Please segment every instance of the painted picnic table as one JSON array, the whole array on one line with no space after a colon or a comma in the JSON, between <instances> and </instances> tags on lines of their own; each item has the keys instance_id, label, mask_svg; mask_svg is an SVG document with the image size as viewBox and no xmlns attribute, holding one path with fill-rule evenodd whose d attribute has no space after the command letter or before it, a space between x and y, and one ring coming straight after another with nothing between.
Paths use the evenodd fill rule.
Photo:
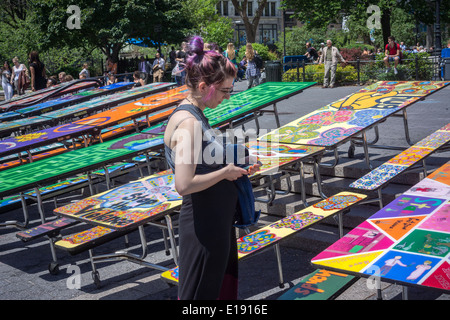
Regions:
<instances>
[{"instance_id":1,"label":"painted picnic table","mask_svg":"<svg viewBox=\"0 0 450 320\"><path fill-rule=\"evenodd\" d=\"M250 113L258 111L271 105L274 105L274 112L278 123L278 115L276 107L276 103L286 99L292 96L300 93L304 90L316 84L315 82L292 83L272 82L267 82L260 85L231 96L231 98L222 102L216 109L205 109L205 115L209 120L210 125L213 127L219 126L240 118Z\"/></svg>"},{"instance_id":2,"label":"painted picnic table","mask_svg":"<svg viewBox=\"0 0 450 320\"><path fill-rule=\"evenodd\" d=\"M72 122L75 125L88 125L95 126L101 130L102 129L118 124L133 120L145 116L147 120L147 125L150 126L149 115L155 112L163 110L175 105L188 96L188 91L186 86L176 88L163 92L161 92L138 101L122 105L106 111ZM171 114L169 113L167 117Z\"/></svg>"},{"instance_id":3,"label":"painted picnic table","mask_svg":"<svg viewBox=\"0 0 450 320\"><path fill-rule=\"evenodd\" d=\"M177 264L177 249L170 214L181 206L182 198L176 191L174 187L174 175L168 170L150 176L127 184L69 205L55 209L54 213L61 216L83 222L93 226L91 229L65 238L55 243L55 247L75 253L82 251L82 246L90 250L90 257L94 282L99 285L100 281L98 272L94 264L100 262L122 259L161 271L167 271L167 267L151 263L145 259L148 254L146 235L144 229L144 225L150 222L165 219L173 252L173 259ZM109 238L124 235L135 230L139 230L142 252L141 256L121 250L115 253L95 256L92 251L96 241L108 241Z\"/></svg>"},{"instance_id":4,"label":"painted picnic table","mask_svg":"<svg viewBox=\"0 0 450 320\"><path fill-rule=\"evenodd\" d=\"M134 84L133 82L121 82L97 88L86 90L47 101L42 102L29 107L20 108L14 112L18 113L21 117L28 117L34 115L41 115L51 111L60 109L70 105L81 103L92 99L98 97L113 93L118 91L130 89Z\"/></svg>"},{"instance_id":5,"label":"painted picnic table","mask_svg":"<svg viewBox=\"0 0 450 320\"><path fill-rule=\"evenodd\" d=\"M60 84L60 85L45 89L30 93L25 96L19 96L0 105L0 112L4 112L11 111L21 108L22 104L27 104L37 100L41 99L55 91L59 90L64 87L68 87L60 91L51 98L75 92L81 90L90 88L98 85L99 83L96 81L86 81L78 83L73 83L77 81Z\"/></svg>"},{"instance_id":6,"label":"painted picnic table","mask_svg":"<svg viewBox=\"0 0 450 320\"><path fill-rule=\"evenodd\" d=\"M370 167L367 148L369 144L365 137L365 132L398 112L403 112L406 139L410 145L406 116L406 108L414 103L447 86L450 82L440 81L380 81L344 98L318 109L283 126L261 137L261 141L275 141L283 143L322 146L330 150L336 150L337 147L358 135L362 135L367 163Z\"/></svg>"},{"instance_id":7,"label":"painted picnic table","mask_svg":"<svg viewBox=\"0 0 450 320\"><path fill-rule=\"evenodd\" d=\"M303 163L306 161L313 163L315 170L315 176L320 193L322 193L319 165L318 165L325 148L314 146L306 146L290 144L274 143L255 140L257 141L251 141L245 144L248 149L250 158L261 163L261 169L248 178L253 179L263 179L265 182L254 188L254 191L263 190L268 198L260 196L254 200L271 204L274 201L277 194L288 194L291 190L291 174L298 174L300 178L301 195L304 206L309 205L306 199L306 194L304 176L304 168ZM275 187L275 183L284 179L287 181L287 190L283 191L276 191Z\"/></svg>"},{"instance_id":8,"label":"painted picnic table","mask_svg":"<svg viewBox=\"0 0 450 320\"><path fill-rule=\"evenodd\" d=\"M179 208L182 202L182 197L175 191L174 176L170 170L168 170L126 184L104 192L53 210L56 215L73 219L96 226L100 226L117 230L135 229L140 225L144 224L155 218L154 216L162 212L166 214L172 210Z\"/></svg>"},{"instance_id":9,"label":"painted picnic table","mask_svg":"<svg viewBox=\"0 0 450 320\"><path fill-rule=\"evenodd\" d=\"M137 133L87 147L74 150L35 162L24 164L20 166L0 171L0 197L12 194L16 194L24 190L40 186L80 173L84 173L101 167L106 164L124 160L142 154L159 149L163 143L163 135L150 135Z\"/></svg>"},{"instance_id":10,"label":"painted picnic table","mask_svg":"<svg viewBox=\"0 0 450 320\"><path fill-rule=\"evenodd\" d=\"M0 157L29 150L40 146L58 141L64 141L76 137L92 134L97 134L100 129L96 128L93 124L87 123L76 123L76 122L61 125L34 132L27 134L5 139L0 141ZM79 113L83 111L85 107L93 111L110 106L140 96L158 92L174 85L173 83L156 83L111 95L107 97L66 108L71 110L66 114L71 114L75 111ZM52 111L44 116L49 118L61 119L61 110L57 110L54 115Z\"/></svg>"},{"instance_id":11,"label":"painted picnic table","mask_svg":"<svg viewBox=\"0 0 450 320\"><path fill-rule=\"evenodd\" d=\"M88 116L100 110L114 107L123 103L130 102L130 100L137 100L162 91L167 90L175 86L175 83L152 83L147 85L112 94L104 97L96 98L87 102L81 103L58 110L45 113L44 116L60 121L64 121L68 119L72 119L76 117Z\"/></svg>"},{"instance_id":12,"label":"painted picnic table","mask_svg":"<svg viewBox=\"0 0 450 320\"><path fill-rule=\"evenodd\" d=\"M419 286L438 289L450 292L450 163L448 162L379 211L322 252L312 259L312 264L317 267L355 275L363 277L379 277L383 281L397 283L407 286Z\"/></svg>"}]
</instances>

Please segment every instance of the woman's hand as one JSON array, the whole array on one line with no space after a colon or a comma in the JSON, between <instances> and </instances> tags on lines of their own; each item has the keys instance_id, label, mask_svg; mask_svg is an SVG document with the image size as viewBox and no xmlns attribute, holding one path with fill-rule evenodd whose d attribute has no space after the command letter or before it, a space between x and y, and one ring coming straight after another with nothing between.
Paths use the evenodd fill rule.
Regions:
<instances>
[{"instance_id":1,"label":"woman's hand","mask_svg":"<svg viewBox=\"0 0 450 320\"><path fill-rule=\"evenodd\" d=\"M255 173L261 168L262 164L263 163L258 162L249 167L247 171L248 171L248 175L253 175Z\"/></svg>"},{"instance_id":2,"label":"woman's hand","mask_svg":"<svg viewBox=\"0 0 450 320\"><path fill-rule=\"evenodd\" d=\"M247 170L244 169L234 165L235 164L230 164L225 167L225 179L230 181L234 181L241 177L241 176L246 175L248 174Z\"/></svg>"}]
</instances>

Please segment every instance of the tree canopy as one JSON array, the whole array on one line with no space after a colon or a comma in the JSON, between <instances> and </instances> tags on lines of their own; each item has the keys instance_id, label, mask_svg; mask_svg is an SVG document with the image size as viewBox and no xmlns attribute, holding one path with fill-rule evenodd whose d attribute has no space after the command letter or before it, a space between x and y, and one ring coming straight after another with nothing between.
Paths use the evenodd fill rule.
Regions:
<instances>
[{"instance_id":1,"label":"tree canopy","mask_svg":"<svg viewBox=\"0 0 450 320\"><path fill-rule=\"evenodd\" d=\"M42 33L42 42L44 47L49 48L61 45L76 45L80 46L87 45L100 48L107 57L117 59L120 51L127 44L129 39L134 38L142 39L147 45L151 46L155 43L163 41L170 42L179 42L183 40L186 29L191 26L182 8L183 0L160 0L156 1L140 0L107 0L103 1L87 0L78 0L76 5L80 9L79 16L80 20L79 28L68 28L68 20L72 19L71 13L67 9L73 4L73 0L33 0L32 9L36 13L34 21Z\"/></svg>"},{"instance_id":2,"label":"tree canopy","mask_svg":"<svg viewBox=\"0 0 450 320\"><path fill-rule=\"evenodd\" d=\"M391 20L394 10L397 8L403 9L405 13L414 16L415 20L426 24L433 24L435 21L435 1L429 0L361 0L357 1L351 0L317 0L313 1L305 0L282 0L285 7L295 11L294 15L298 20L306 22L306 28L325 28L329 23L336 22L340 22L344 16L353 16L361 19L364 27L371 14L367 12L367 8L371 5L376 5L380 10L380 19L383 42L387 44L387 37L391 35ZM447 12L450 12L450 1L441 1L441 22L446 23L450 22L450 17ZM366 34L370 32L370 28L366 28Z\"/></svg>"}]
</instances>

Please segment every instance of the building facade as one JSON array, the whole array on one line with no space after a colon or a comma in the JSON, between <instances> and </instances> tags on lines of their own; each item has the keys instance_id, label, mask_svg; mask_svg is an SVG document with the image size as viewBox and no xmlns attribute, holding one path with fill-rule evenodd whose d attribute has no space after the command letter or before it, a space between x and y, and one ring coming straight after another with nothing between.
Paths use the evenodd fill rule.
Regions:
<instances>
[{"instance_id":1,"label":"building facade","mask_svg":"<svg viewBox=\"0 0 450 320\"><path fill-rule=\"evenodd\" d=\"M256 38L256 43L262 43L266 45L271 45L278 41L284 30L296 26L302 27L304 23L290 17L294 12L288 10L284 12L281 8L281 0L269 0L267 2L259 22ZM216 9L219 14L233 20L234 28L234 38L233 40L236 46L239 47L246 44L246 33L244 24L239 14L235 9L231 0L224 0L217 3ZM254 16L258 7L258 2L255 0L248 0L247 10L247 14L251 20ZM339 23L333 23L328 26L329 29L341 29L342 25Z\"/></svg>"},{"instance_id":2,"label":"building facade","mask_svg":"<svg viewBox=\"0 0 450 320\"><path fill-rule=\"evenodd\" d=\"M266 4L262 15L259 22L258 31L256 37L256 42L268 45L273 44L278 40L278 38L283 31L283 12L280 8L281 0L269 0ZM229 18L233 20L235 32L234 33L234 43L239 47L246 44L246 36L245 27L241 17L233 5L231 1L226 0L224 1L219 1L217 5L217 12L221 15ZM258 8L258 2L256 1L249 0L247 7L247 14L250 20L253 18ZM287 20L286 22L286 27L288 27Z\"/></svg>"}]
</instances>

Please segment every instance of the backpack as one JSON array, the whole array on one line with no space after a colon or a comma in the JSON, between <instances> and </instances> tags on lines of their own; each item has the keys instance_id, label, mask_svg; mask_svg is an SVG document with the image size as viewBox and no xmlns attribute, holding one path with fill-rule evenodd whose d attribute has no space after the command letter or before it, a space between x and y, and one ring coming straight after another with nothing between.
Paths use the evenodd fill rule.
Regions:
<instances>
[{"instance_id":1,"label":"backpack","mask_svg":"<svg viewBox=\"0 0 450 320\"><path fill-rule=\"evenodd\" d=\"M255 64L258 69L262 69L264 68L264 64L262 59L259 55L255 55L254 60Z\"/></svg>"}]
</instances>

